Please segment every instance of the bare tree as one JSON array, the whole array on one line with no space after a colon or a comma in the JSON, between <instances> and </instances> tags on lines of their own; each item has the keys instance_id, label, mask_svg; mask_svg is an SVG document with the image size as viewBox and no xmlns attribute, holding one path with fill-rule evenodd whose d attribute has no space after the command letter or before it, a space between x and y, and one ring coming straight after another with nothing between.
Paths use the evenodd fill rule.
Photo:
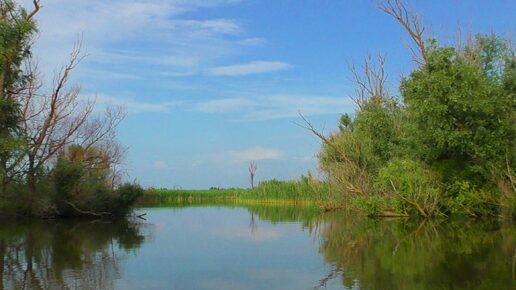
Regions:
<instances>
[{"instance_id":1,"label":"bare tree","mask_svg":"<svg viewBox=\"0 0 516 290\"><path fill-rule=\"evenodd\" d=\"M254 161L250 161L248 169L250 176L250 178L251 188L254 189L254 180L257 168L257 165L255 161L253 160Z\"/></svg>"},{"instance_id":2,"label":"bare tree","mask_svg":"<svg viewBox=\"0 0 516 290\"><path fill-rule=\"evenodd\" d=\"M407 6L403 0L384 0L379 3L379 8L386 13L398 21L408 33L410 37L416 46L416 49L410 48L414 61L420 65L424 65L426 62L428 54L425 44L424 32L424 28L421 23L420 17L408 9Z\"/></svg>"},{"instance_id":3,"label":"bare tree","mask_svg":"<svg viewBox=\"0 0 516 290\"><path fill-rule=\"evenodd\" d=\"M382 55L378 55L376 62L370 55L365 59L361 67L362 71L360 72L354 63L349 68L353 76L353 80L357 87L355 96L351 97L358 107L361 110L366 102L371 99L378 103L388 98L389 94L385 84L387 77L384 67L385 63L385 57Z\"/></svg>"},{"instance_id":4,"label":"bare tree","mask_svg":"<svg viewBox=\"0 0 516 290\"><path fill-rule=\"evenodd\" d=\"M76 85L68 85L71 73L85 56L81 51L82 44L80 38L74 45L68 62L55 76L51 92L47 94L41 92L41 77L37 70L37 66L32 60L28 61L26 67L29 77L26 87L18 95L18 100L21 105L22 115L22 128L29 141L26 157L18 168L19 171L26 175L31 191L35 192L35 179L40 170L46 167L61 153L69 146L73 144L82 146L86 150L95 147L99 150L104 150L109 155L111 164L118 164L121 159L123 150L116 142L115 128L125 116L123 108L107 108L103 115L94 111L95 99L85 99L80 96L80 87Z\"/></svg>"}]
</instances>

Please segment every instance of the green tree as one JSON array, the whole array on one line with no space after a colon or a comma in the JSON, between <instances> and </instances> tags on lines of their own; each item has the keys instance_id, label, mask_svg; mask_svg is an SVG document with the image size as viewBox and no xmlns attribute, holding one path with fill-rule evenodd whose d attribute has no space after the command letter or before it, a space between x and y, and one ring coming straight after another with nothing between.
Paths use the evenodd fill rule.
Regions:
<instances>
[{"instance_id":1,"label":"green tree","mask_svg":"<svg viewBox=\"0 0 516 290\"><path fill-rule=\"evenodd\" d=\"M0 190L4 190L6 185L15 177L15 169L23 153L24 143L24 139L19 127L21 118L20 105L17 98L19 94L22 94L29 77L22 69L22 64L25 59L30 56L31 43L33 36L37 30L34 22L32 18L39 11L39 1L34 1L34 10L30 13L10 0L2 0L0 3L0 176L2 180L2 186Z\"/></svg>"},{"instance_id":2,"label":"green tree","mask_svg":"<svg viewBox=\"0 0 516 290\"><path fill-rule=\"evenodd\" d=\"M413 129L405 133L417 144L419 158L439 168L446 182L467 181L472 184L495 190L504 172L513 165L515 132L514 114L516 101L515 94L515 59L514 54L507 42L495 36L478 36L463 50L447 47L439 47L433 42L430 46L426 64L403 79L400 88Z\"/></svg>"}]
</instances>

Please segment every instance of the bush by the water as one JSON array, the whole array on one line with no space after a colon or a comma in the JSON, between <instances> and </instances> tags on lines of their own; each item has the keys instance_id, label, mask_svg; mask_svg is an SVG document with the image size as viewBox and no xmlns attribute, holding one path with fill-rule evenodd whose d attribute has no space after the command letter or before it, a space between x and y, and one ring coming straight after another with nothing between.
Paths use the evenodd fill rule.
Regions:
<instances>
[{"instance_id":1,"label":"bush by the water","mask_svg":"<svg viewBox=\"0 0 516 290\"><path fill-rule=\"evenodd\" d=\"M321 167L327 174L332 189L344 204L357 205L370 213L380 215L383 210L393 211L400 215L412 214L426 216L457 214L466 214L472 216L509 216L514 214L516 196L515 151L516 59L514 49L509 42L499 37L479 35L463 49L438 46L436 41L428 41L424 62L408 76L403 78L400 85L400 96L394 97L387 94L379 95L372 94L359 100L356 113L353 118L347 116L341 119L340 130L328 138L321 151L320 157Z\"/></svg>"}]
</instances>

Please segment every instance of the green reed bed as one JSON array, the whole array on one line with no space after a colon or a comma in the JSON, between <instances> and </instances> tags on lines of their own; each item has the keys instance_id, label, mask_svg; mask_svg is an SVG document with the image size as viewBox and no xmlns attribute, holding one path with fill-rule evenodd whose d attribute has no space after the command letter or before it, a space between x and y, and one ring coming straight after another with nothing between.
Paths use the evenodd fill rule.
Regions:
<instances>
[{"instance_id":1,"label":"green reed bed","mask_svg":"<svg viewBox=\"0 0 516 290\"><path fill-rule=\"evenodd\" d=\"M288 201L300 203L307 202L324 202L328 197L328 185L309 176L304 176L297 180L282 181L274 179L262 182L255 188L246 192L239 197L242 199L263 200L262 201L272 200Z\"/></svg>"},{"instance_id":2,"label":"green reed bed","mask_svg":"<svg viewBox=\"0 0 516 290\"><path fill-rule=\"evenodd\" d=\"M219 189L197 190L171 189L159 189L151 188L146 190L140 201L140 205L145 206L174 203L208 202L212 202L233 200L246 189Z\"/></svg>"},{"instance_id":3,"label":"green reed bed","mask_svg":"<svg viewBox=\"0 0 516 290\"><path fill-rule=\"evenodd\" d=\"M219 189L197 190L169 189L147 189L140 202L140 206L153 206L161 204L184 204L204 202L227 202L251 205L268 204L295 205L316 205L324 203L328 198L328 188L326 184L307 176L297 180L288 181L270 180L262 182L254 189Z\"/></svg>"}]
</instances>

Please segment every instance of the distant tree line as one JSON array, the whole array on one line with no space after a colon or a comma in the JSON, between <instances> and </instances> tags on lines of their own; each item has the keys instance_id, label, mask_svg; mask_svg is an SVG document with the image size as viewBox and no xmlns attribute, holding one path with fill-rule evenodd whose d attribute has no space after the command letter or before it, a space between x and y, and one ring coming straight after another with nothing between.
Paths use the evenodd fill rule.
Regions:
<instances>
[{"instance_id":1,"label":"distant tree line","mask_svg":"<svg viewBox=\"0 0 516 290\"><path fill-rule=\"evenodd\" d=\"M137 184L122 184L122 173L120 169L124 150L116 140L116 128L125 116L123 108L108 108L102 113L97 113L94 109L95 101L81 98L79 86L69 84L71 73L85 56L81 50L81 39L76 42L68 61L55 75L52 84L45 84L31 50L38 29L34 17L40 10L40 0L33 0L33 11L28 11L11 0L0 0L0 213L27 216L62 216L77 215L110 216L126 214L138 196L143 192Z\"/></svg>"}]
</instances>

